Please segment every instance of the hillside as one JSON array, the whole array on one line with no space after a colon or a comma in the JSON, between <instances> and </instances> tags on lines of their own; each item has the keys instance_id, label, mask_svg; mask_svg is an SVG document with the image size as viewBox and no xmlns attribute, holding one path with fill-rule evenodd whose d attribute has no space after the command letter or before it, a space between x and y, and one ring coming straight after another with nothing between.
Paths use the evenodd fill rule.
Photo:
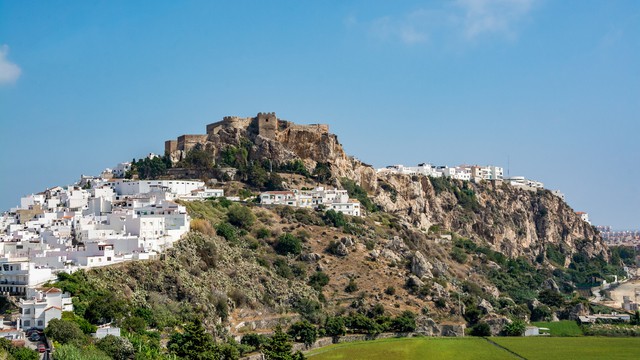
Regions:
<instances>
[{"instance_id":1,"label":"hillside","mask_svg":"<svg viewBox=\"0 0 640 360\"><path fill-rule=\"evenodd\" d=\"M580 219L564 201L545 190L529 191L498 182L471 182L421 176L379 175L371 167L347 155L326 125L301 126L277 119L274 114L260 114L255 118L230 117L207 126L207 135L186 135L167 142L165 160L171 169L153 176L176 178L196 175L225 188L226 195L239 195L248 201L236 204L225 199L184 202L191 217L191 232L156 260L129 263L97 269L62 279L58 285L77 295L76 315L95 324L113 321L141 337L140 341L160 355L170 335L173 342L195 320L220 340L272 332L278 324L311 327L320 334L337 335L347 332L375 334L384 331L416 331L429 335L462 335L466 325L475 334L503 334L508 323L533 320L572 319L591 310L588 301L575 291L621 271L618 264L610 264L608 251L596 231ZM366 217L350 217L329 210L259 205L256 196L261 190L309 188L317 185L342 187L366 209ZM95 316L106 310L97 297L106 295L120 306L109 310L109 316ZM244 348L230 341L231 346L245 352L262 345L248 342ZM132 174L142 174L140 165L132 169Z\"/></svg>"}]
</instances>

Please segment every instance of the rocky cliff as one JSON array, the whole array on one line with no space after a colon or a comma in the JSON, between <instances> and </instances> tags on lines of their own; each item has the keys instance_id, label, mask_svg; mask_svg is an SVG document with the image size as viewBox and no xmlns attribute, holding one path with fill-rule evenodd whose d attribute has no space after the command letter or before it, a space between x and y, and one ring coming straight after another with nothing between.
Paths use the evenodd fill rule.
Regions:
<instances>
[{"instance_id":1,"label":"rocky cliff","mask_svg":"<svg viewBox=\"0 0 640 360\"><path fill-rule=\"evenodd\" d=\"M578 251L593 257L599 255L607 259L606 248L600 237L589 224L581 220L567 204L547 191L529 191L498 182L485 182L477 184L452 180L394 174L377 174L373 168L346 154L336 135L330 133L327 125L298 125L288 121L277 119L273 113L265 114L261 113L255 118L228 117L221 121L207 126L206 140L201 145L213 154L215 161L220 163L223 150L229 147L244 148L250 161L269 161L275 166L285 164L300 159L311 173L318 162L328 164L332 175L331 184L339 186L342 178L354 180L369 194L382 211L399 216L404 224L427 232L432 225L478 241L486 241L493 249L511 257L526 256L532 259L541 254L551 245L565 255L565 267L569 264L571 255ZM177 162L187 149L173 149L172 159Z\"/></svg>"},{"instance_id":2,"label":"rocky cliff","mask_svg":"<svg viewBox=\"0 0 640 360\"><path fill-rule=\"evenodd\" d=\"M469 238L488 242L493 249L511 257L526 256L532 259L541 254L550 246L560 250L565 256L565 267L569 264L571 255L579 251L591 257L599 255L606 259L608 254L601 238L592 226L584 221L562 200L547 190L530 191L500 182L490 182L474 183L442 179L432 179L422 176L412 176L396 174L378 175L376 187L373 193L375 202L386 212L396 214L413 226L426 230L435 225L441 228L451 230Z\"/></svg>"}]
</instances>

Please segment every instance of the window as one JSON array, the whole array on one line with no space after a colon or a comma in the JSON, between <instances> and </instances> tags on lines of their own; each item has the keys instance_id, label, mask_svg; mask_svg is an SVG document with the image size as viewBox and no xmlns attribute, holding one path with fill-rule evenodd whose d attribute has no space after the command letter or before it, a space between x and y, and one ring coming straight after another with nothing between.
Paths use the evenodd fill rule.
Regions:
<instances>
[{"instance_id":1,"label":"window","mask_svg":"<svg viewBox=\"0 0 640 360\"><path fill-rule=\"evenodd\" d=\"M23 314L27 315L30 314L30 310L32 309L29 308L25 308Z\"/></svg>"},{"instance_id":2,"label":"window","mask_svg":"<svg viewBox=\"0 0 640 360\"><path fill-rule=\"evenodd\" d=\"M44 322L42 320L38 320L37 324L39 324L36 326L40 327L43 327L44 326Z\"/></svg>"},{"instance_id":3,"label":"window","mask_svg":"<svg viewBox=\"0 0 640 360\"><path fill-rule=\"evenodd\" d=\"M31 325L30 320L24 320L23 323L23 327L30 327Z\"/></svg>"}]
</instances>

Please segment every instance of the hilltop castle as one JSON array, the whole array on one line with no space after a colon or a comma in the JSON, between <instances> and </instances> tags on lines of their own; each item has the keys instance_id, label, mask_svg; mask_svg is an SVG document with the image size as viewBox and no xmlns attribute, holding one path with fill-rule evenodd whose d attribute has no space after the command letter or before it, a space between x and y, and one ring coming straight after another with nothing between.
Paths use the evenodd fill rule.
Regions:
<instances>
[{"instance_id":1,"label":"hilltop castle","mask_svg":"<svg viewBox=\"0 0 640 360\"><path fill-rule=\"evenodd\" d=\"M176 140L167 140L165 143L165 153L169 154L173 154L179 151L182 155L177 158L182 158L186 153L198 144L205 145L208 141L212 141L215 136L223 129L235 129L247 131L248 135L253 136L259 136L266 139L280 142L282 137L292 131L311 131L325 134L329 134L329 127L325 124L299 125L283 120L277 118L275 112L265 113L260 112L256 117L243 118L236 116L226 116L220 121L206 125L206 134L188 135L179 136Z\"/></svg>"}]
</instances>

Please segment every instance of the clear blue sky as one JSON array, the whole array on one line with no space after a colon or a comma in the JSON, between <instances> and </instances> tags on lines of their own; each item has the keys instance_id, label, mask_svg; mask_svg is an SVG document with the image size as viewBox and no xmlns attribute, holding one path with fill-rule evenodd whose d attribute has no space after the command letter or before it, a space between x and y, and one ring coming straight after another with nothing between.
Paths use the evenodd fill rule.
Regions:
<instances>
[{"instance_id":1,"label":"clear blue sky","mask_svg":"<svg viewBox=\"0 0 640 360\"><path fill-rule=\"evenodd\" d=\"M522 175L545 182L549 188L562 190L573 209L589 212L594 223L623 228L640 228L640 1L473 0L451 1L238 1L225 3L204 1L1 1L0 11L0 210L17 205L20 196L52 186L72 183L82 174L97 174L104 168L151 152L162 153L164 140L186 133L204 133L205 125L227 115L252 116L261 111L274 111L282 118L300 123L327 122L349 152L373 166L427 162L452 165L466 163L510 165L510 175Z\"/></svg>"}]
</instances>

